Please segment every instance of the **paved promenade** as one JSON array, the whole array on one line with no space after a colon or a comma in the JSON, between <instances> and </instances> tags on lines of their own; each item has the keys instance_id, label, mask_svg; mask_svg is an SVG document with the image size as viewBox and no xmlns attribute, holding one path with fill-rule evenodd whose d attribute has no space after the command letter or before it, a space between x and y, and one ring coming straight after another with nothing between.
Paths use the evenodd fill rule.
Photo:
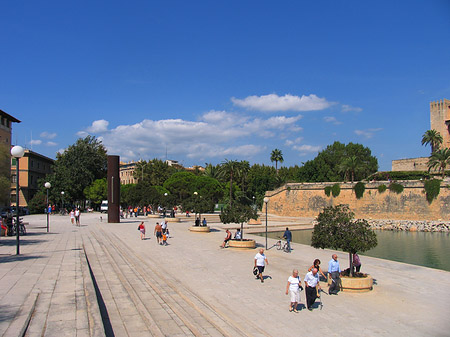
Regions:
<instances>
[{"instance_id":1,"label":"paved promenade","mask_svg":"<svg viewBox=\"0 0 450 337\"><path fill-rule=\"evenodd\" d=\"M15 238L0 237L0 280L2 287L0 307L0 336L20 336L24 330L27 336L277 336L325 334L333 336L448 336L450 332L450 292L448 288L450 273L443 271L362 256L362 271L370 273L376 281L373 291L361 294L341 293L337 296L323 295L323 308L316 307L311 313L304 308L298 313L288 312L289 299L284 293L288 278L293 268L299 269L301 278L314 259L320 258L325 269L333 251L315 249L306 245L293 244L293 251L290 255L270 248L266 253L270 263L264 274L268 277L263 285L251 274L255 250L220 249L219 245L225 236L222 224L209 223L214 231L205 234L188 232L189 222L169 223L170 235L168 246L158 246L152 232L156 219L141 217L123 220L121 224L109 224L97 214L82 214L82 227L70 225L69 217L56 215L50 218L50 233L46 234L44 214L25 217L29 234L22 238L21 255L15 256ZM145 221L150 239L140 240L137 228L140 221ZM348 254L338 253L342 267L347 268ZM251 235L261 247L266 238ZM269 239L269 248L276 241ZM302 303L306 300L302 292Z\"/></svg>"}]
</instances>

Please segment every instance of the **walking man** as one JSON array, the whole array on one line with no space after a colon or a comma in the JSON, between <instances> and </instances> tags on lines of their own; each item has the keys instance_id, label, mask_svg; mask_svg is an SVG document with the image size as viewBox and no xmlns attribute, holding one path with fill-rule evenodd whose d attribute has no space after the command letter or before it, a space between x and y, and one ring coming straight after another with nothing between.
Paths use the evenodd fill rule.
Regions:
<instances>
[{"instance_id":1,"label":"walking man","mask_svg":"<svg viewBox=\"0 0 450 337\"><path fill-rule=\"evenodd\" d=\"M317 293L321 288L319 282L318 269L314 268L309 272L307 273L304 280L305 284L306 300L308 310L312 311L312 307L317 297Z\"/></svg>"},{"instance_id":2,"label":"walking man","mask_svg":"<svg viewBox=\"0 0 450 337\"><path fill-rule=\"evenodd\" d=\"M332 258L329 262L328 267L328 272L331 277L332 281L328 291L330 295L332 294L337 295L341 287L341 283L340 274L341 270L337 255L333 253Z\"/></svg>"},{"instance_id":3,"label":"walking man","mask_svg":"<svg viewBox=\"0 0 450 337\"><path fill-rule=\"evenodd\" d=\"M283 235L283 239L284 237L287 241L287 244L288 252L292 252L291 251L290 243L292 239L292 234L290 230L289 230L287 226L286 229Z\"/></svg>"},{"instance_id":4,"label":"walking man","mask_svg":"<svg viewBox=\"0 0 450 337\"><path fill-rule=\"evenodd\" d=\"M76 208L75 213L75 217L76 225L79 226L80 226L80 212L79 208Z\"/></svg>"},{"instance_id":5,"label":"walking man","mask_svg":"<svg viewBox=\"0 0 450 337\"><path fill-rule=\"evenodd\" d=\"M156 236L157 240L157 244L162 244L161 239L162 241L162 226L157 222L154 229L154 235Z\"/></svg>"},{"instance_id":6,"label":"walking man","mask_svg":"<svg viewBox=\"0 0 450 337\"><path fill-rule=\"evenodd\" d=\"M262 273L264 272L265 266L269 264L267 259L264 253L264 249L261 248L259 251L260 252L256 254L254 259L255 263L255 267L257 267L258 271L257 279L258 278L260 278L262 284L263 282L264 284L264 278Z\"/></svg>"}]
</instances>

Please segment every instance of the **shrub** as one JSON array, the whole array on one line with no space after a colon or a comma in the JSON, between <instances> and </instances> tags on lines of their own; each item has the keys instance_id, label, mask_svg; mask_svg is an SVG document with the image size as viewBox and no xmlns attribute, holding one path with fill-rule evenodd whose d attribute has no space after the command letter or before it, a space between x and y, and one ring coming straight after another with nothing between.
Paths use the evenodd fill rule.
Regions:
<instances>
[{"instance_id":1,"label":"shrub","mask_svg":"<svg viewBox=\"0 0 450 337\"><path fill-rule=\"evenodd\" d=\"M358 199L362 198L365 190L365 186L364 183L360 182L358 182L353 188L354 192L355 190L356 198Z\"/></svg>"},{"instance_id":2,"label":"shrub","mask_svg":"<svg viewBox=\"0 0 450 337\"><path fill-rule=\"evenodd\" d=\"M337 184L335 184L331 187L331 191L334 198L335 197L339 196L340 192L341 188L340 190L340 185L336 183Z\"/></svg>"},{"instance_id":3,"label":"shrub","mask_svg":"<svg viewBox=\"0 0 450 337\"><path fill-rule=\"evenodd\" d=\"M330 186L326 186L324 189L325 194L329 197L331 194L332 187Z\"/></svg>"},{"instance_id":4,"label":"shrub","mask_svg":"<svg viewBox=\"0 0 450 337\"><path fill-rule=\"evenodd\" d=\"M378 192L381 193L385 192L387 190L387 186L383 184L382 184L378 186Z\"/></svg>"},{"instance_id":5,"label":"shrub","mask_svg":"<svg viewBox=\"0 0 450 337\"><path fill-rule=\"evenodd\" d=\"M382 181L391 179L392 180L412 180L429 179L431 176L429 172L425 171L388 171L386 172L378 172L369 177L368 176L368 180Z\"/></svg>"},{"instance_id":6,"label":"shrub","mask_svg":"<svg viewBox=\"0 0 450 337\"><path fill-rule=\"evenodd\" d=\"M441 181L438 179L431 179L433 180L428 180L424 182L424 186L426 194L426 198L429 203L431 204L434 199L436 199L440 192L440 185Z\"/></svg>"},{"instance_id":7,"label":"shrub","mask_svg":"<svg viewBox=\"0 0 450 337\"><path fill-rule=\"evenodd\" d=\"M389 185L389 190L397 194L398 194L402 193L404 188L403 185L394 182Z\"/></svg>"}]
</instances>

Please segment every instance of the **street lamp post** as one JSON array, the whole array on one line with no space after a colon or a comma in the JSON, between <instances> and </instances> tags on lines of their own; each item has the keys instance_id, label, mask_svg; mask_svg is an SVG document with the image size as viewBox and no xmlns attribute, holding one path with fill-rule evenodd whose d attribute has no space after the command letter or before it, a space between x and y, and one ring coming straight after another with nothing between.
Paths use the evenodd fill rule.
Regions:
<instances>
[{"instance_id":1,"label":"street lamp post","mask_svg":"<svg viewBox=\"0 0 450 337\"><path fill-rule=\"evenodd\" d=\"M46 214L47 212L47 232L49 232L49 213L48 209L49 201L49 190L51 187L51 186L50 182L46 182L44 185L47 191L46 209L47 210Z\"/></svg>"},{"instance_id":2,"label":"street lamp post","mask_svg":"<svg viewBox=\"0 0 450 337\"><path fill-rule=\"evenodd\" d=\"M24 156L24 149L20 146L14 146L11 150L11 154L15 159L16 157L16 255L20 255L20 245L19 224L19 158L20 158Z\"/></svg>"},{"instance_id":3,"label":"street lamp post","mask_svg":"<svg viewBox=\"0 0 450 337\"><path fill-rule=\"evenodd\" d=\"M266 221L265 230L265 237L266 251L268 248L267 238L268 232L268 223L267 214L267 210L269 199L268 197L265 197L264 200L266 212L266 219L265 223Z\"/></svg>"},{"instance_id":4,"label":"street lamp post","mask_svg":"<svg viewBox=\"0 0 450 337\"><path fill-rule=\"evenodd\" d=\"M64 215L64 193L66 192L62 191L61 190L62 203L61 207L61 211L60 214L63 215Z\"/></svg>"}]
</instances>

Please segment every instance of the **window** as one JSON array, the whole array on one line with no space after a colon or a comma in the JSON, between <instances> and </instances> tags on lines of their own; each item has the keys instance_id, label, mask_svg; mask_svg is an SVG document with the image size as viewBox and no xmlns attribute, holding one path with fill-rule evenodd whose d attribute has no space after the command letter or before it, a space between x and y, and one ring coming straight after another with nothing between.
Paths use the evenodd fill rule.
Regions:
<instances>
[{"instance_id":1,"label":"window","mask_svg":"<svg viewBox=\"0 0 450 337\"><path fill-rule=\"evenodd\" d=\"M12 183L16 183L16 175L12 175L11 177L11 181Z\"/></svg>"}]
</instances>

